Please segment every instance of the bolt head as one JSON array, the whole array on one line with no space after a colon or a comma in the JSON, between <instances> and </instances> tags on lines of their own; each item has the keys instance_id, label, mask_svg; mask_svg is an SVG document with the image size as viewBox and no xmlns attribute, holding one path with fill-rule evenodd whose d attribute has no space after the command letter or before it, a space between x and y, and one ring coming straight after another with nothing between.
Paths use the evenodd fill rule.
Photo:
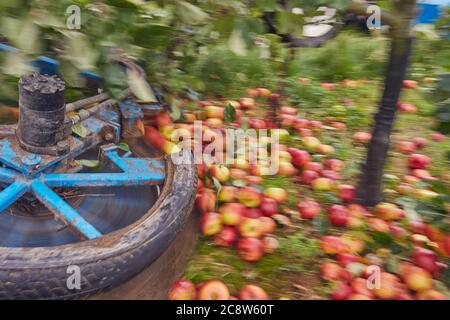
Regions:
<instances>
[{"instance_id":1,"label":"bolt head","mask_svg":"<svg viewBox=\"0 0 450 320\"><path fill-rule=\"evenodd\" d=\"M21 158L21 161L24 165L32 167L37 165L41 162L42 158L38 155L32 153L28 153Z\"/></svg>"}]
</instances>

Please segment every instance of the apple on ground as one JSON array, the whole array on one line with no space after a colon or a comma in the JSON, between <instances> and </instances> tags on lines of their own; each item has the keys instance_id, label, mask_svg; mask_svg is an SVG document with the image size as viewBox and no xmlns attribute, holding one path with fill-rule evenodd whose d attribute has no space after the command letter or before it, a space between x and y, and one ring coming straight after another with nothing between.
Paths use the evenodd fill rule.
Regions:
<instances>
[{"instance_id":1,"label":"apple on ground","mask_svg":"<svg viewBox=\"0 0 450 320\"><path fill-rule=\"evenodd\" d=\"M285 161L280 161L279 164L278 171L278 175L283 176L290 176L294 175L297 171L293 165L289 162Z\"/></svg>"},{"instance_id":2,"label":"apple on ground","mask_svg":"<svg viewBox=\"0 0 450 320\"><path fill-rule=\"evenodd\" d=\"M390 231L389 224L385 221L381 219L377 218L369 218L368 220L369 228L374 231L376 232L387 233Z\"/></svg>"},{"instance_id":3,"label":"apple on ground","mask_svg":"<svg viewBox=\"0 0 450 320\"><path fill-rule=\"evenodd\" d=\"M261 239L249 237L244 237L239 240L237 246L237 251L240 258L245 261L251 262L255 262L261 259L264 253L264 245Z\"/></svg>"},{"instance_id":4,"label":"apple on ground","mask_svg":"<svg viewBox=\"0 0 450 320\"><path fill-rule=\"evenodd\" d=\"M249 119L248 123L250 127L250 128L255 129L263 129L267 128L267 125L265 121L261 119L251 118L253 119Z\"/></svg>"},{"instance_id":5,"label":"apple on ground","mask_svg":"<svg viewBox=\"0 0 450 320\"><path fill-rule=\"evenodd\" d=\"M284 189L275 187L268 187L270 188L266 188L263 192L264 196L270 198L274 200L278 203L281 204L286 202L288 196L288 192Z\"/></svg>"},{"instance_id":6,"label":"apple on ground","mask_svg":"<svg viewBox=\"0 0 450 320\"><path fill-rule=\"evenodd\" d=\"M269 89L265 88L256 88L256 89L258 92L260 97L263 97L267 98L271 95L271 91Z\"/></svg>"},{"instance_id":7,"label":"apple on ground","mask_svg":"<svg viewBox=\"0 0 450 320\"><path fill-rule=\"evenodd\" d=\"M273 199L268 197L264 197L259 208L263 214L265 216L269 217L279 212L278 203Z\"/></svg>"},{"instance_id":8,"label":"apple on ground","mask_svg":"<svg viewBox=\"0 0 450 320\"><path fill-rule=\"evenodd\" d=\"M203 214L200 221L200 224L202 232L205 236L211 236L216 234L219 233L222 228L221 215L215 212L209 212L204 214Z\"/></svg>"},{"instance_id":9,"label":"apple on ground","mask_svg":"<svg viewBox=\"0 0 450 320\"><path fill-rule=\"evenodd\" d=\"M432 276L429 272L422 268L415 266L411 266L407 271L404 276L404 280L409 289L418 292L428 290L432 288L433 282Z\"/></svg>"},{"instance_id":10,"label":"apple on ground","mask_svg":"<svg viewBox=\"0 0 450 320\"><path fill-rule=\"evenodd\" d=\"M214 211L216 203L216 196L213 190L205 188L202 188L198 193L196 199L196 205L199 210L203 213Z\"/></svg>"},{"instance_id":11,"label":"apple on ground","mask_svg":"<svg viewBox=\"0 0 450 320\"><path fill-rule=\"evenodd\" d=\"M262 234L262 223L259 219L249 218L245 217L242 221L238 226L239 232L242 237L259 238Z\"/></svg>"},{"instance_id":12,"label":"apple on ground","mask_svg":"<svg viewBox=\"0 0 450 320\"><path fill-rule=\"evenodd\" d=\"M394 204L385 202L383 202L376 205L374 211L375 215L384 220L397 220L403 217L404 215L404 211Z\"/></svg>"},{"instance_id":13,"label":"apple on ground","mask_svg":"<svg viewBox=\"0 0 450 320\"><path fill-rule=\"evenodd\" d=\"M321 275L323 279L330 281L335 281L340 279L343 269L342 267L335 263L330 262L326 262L321 265Z\"/></svg>"},{"instance_id":14,"label":"apple on ground","mask_svg":"<svg viewBox=\"0 0 450 320\"><path fill-rule=\"evenodd\" d=\"M262 240L263 241L264 251L266 253L273 253L279 247L279 243L277 239L275 237L271 236L264 236Z\"/></svg>"},{"instance_id":15,"label":"apple on ground","mask_svg":"<svg viewBox=\"0 0 450 320\"><path fill-rule=\"evenodd\" d=\"M328 236L322 236L320 239L320 246L323 252L327 254L336 254L344 251L345 247L340 237L334 236L326 235Z\"/></svg>"},{"instance_id":16,"label":"apple on ground","mask_svg":"<svg viewBox=\"0 0 450 320\"><path fill-rule=\"evenodd\" d=\"M320 140L318 138L311 136L307 136L302 139L302 143L304 147L308 149L310 151L314 151L314 153L321 144Z\"/></svg>"},{"instance_id":17,"label":"apple on ground","mask_svg":"<svg viewBox=\"0 0 450 320\"><path fill-rule=\"evenodd\" d=\"M226 203L221 206L218 211L221 215L221 220L224 225L228 225L235 226L239 224L242 220L246 210L245 206L239 203L236 203L232 202L230 203Z\"/></svg>"},{"instance_id":18,"label":"apple on ground","mask_svg":"<svg viewBox=\"0 0 450 320\"><path fill-rule=\"evenodd\" d=\"M280 109L280 113L282 114L286 114L295 116L297 113L297 109L292 107L286 106L282 106Z\"/></svg>"},{"instance_id":19,"label":"apple on ground","mask_svg":"<svg viewBox=\"0 0 450 320\"><path fill-rule=\"evenodd\" d=\"M316 150L317 153L325 155L330 155L334 153L335 152L335 148L333 146L324 144L322 144L318 146Z\"/></svg>"},{"instance_id":20,"label":"apple on ground","mask_svg":"<svg viewBox=\"0 0 450 320\"><path fill-rule=\"evenodd\" d=\"M196 297L196 290L195 286L191 281L183 279L180 279L173 284L170 289L169 292L168 296L169 300L194 300Z\"/></svg>"},{"instance_id":21,"label":"apple on ground","mask_svg":"<svg viewBox=\"0 0 450 320\"><path fill-rule=\"evenodd\" d=\"M445 135L444 135L440 133L432 133L430 136L433 141L440 142L445 140L446 139Z\"/></svg>"},{"instance_id":22,"label":"apple on ground","mask_svg":"<svg viewBox=\"0 0 450 320\"><path fill-rule=\"evenodd\" d=\"M421 154L419 154L415 153L417 154L413 154L409 157L408 164L409 168L412 169L426 169L431 162L430 158L428 156Z\"/></svg>"},{"instance_id":23,"label":"apple on ground","mask_svg":"<svg viewBox=\"0 0 450 320\"><path fill-rule=\"evenodd\" d=\"M371 133L365 132L356 132L353 136L353 140L358 143L362 143L364 144L369 143L372 137Z\"/></svg>"},{"instance_id":24,"label":"apple on ground","mask_svg":"<svg viewBox=\"0 0 450 320\"><path fill-rule=\"evenodd\" d=\"M304 219L312 219L319 215L321 211L321 208L319 203L311 199L305 199L307 200L300 201L297 205L298 210L300 214L300 217Z\"/></svg>"},{"instance_id":25,"label":"apple on ground","mask_svg":"<svg viewBox=\"0 0 450 320\"><path fill-rule=\"evenodd\" d=\"M381 272L379 280L379 286L375 286L372 290L376 297L381 298L379 299L389 300L397 298L401 292L401 284L400 280L396 275L389 273L385 272Z\"/></svg>"},{"instance_id":26,"label":"apple on ground","mask_svg":"<svg viewBox=\"0 0 450 320\"><path fill-rule=\"evenodd\" d=\"M440 292L436 290L431 289L423 291L422 291L417 294L417 299L420 300L448 300L447 296L441 292Z\"/></svg>"},{"instance_id":27,"label":"apple on ground","mask_svg":"<svg viewBox=\"0 0 450 320\"><path fill-rule=\"evenodd\" d=\"M352 293L352 289L349 285L344 282L339 282L341 281L337 282L336 282L332 292L331 295L332 299L335 300L347 300L348 298Z\"/></svg>"},{"instance_id":28,"label":"apple on ground","mask_svg":"<svg viewBox=\"0 0 450 320\"><path fill-rule=\"evenodd\" d=\"M300 182L304 184L309 185L315 180L318 178L319 178L319 173L315 171L311 170L305 170L301 173L300 178Z\"/></svg>"},{"instance_id":29,"label":"apple on ground","mask_svg":"<svg viewBox=\"0 0 450 320\"><path fill-rule=\"evenodd\" d=\"M299 128L297 129L296 130L298 135L303 138L310 137L312 137L313 134L311 130L307 128Z\"/></svg>"},{"instance_id":30,"label":"apple on ground","mask_svg":"<svg viewBox=\"0 0 450 320\"><path fill-rule=\"evenodd\" d=\"M247 186L238 190L237 195L239 202L243 204L247 207L257 207L261 204L262 198L261 192L257 189L252 187L247 187Z\"/></svg>"},{"instance_id":31,"label":"apple on ground","mask_svg":"<svg viewBox=\"0 0 450 320\"><path fill-rule=\"evenodd\" d=\"M237 240L238 238L238 234L237 230L233 227L229 226L226 226L222 228L220 232L215 235L214 239L214 243L219 246L225 247L229 247L233 245Z\"/></svg>"},{"instance_id":32,"label":"apple on ground","mask_svg":"<svg viewBox=\"0 0 450 320\"><path fill-rule=\"evenodd\" d=\"M340 172L344 167L344 162L338 159L327 159L324 163L326 169L333 170L333 171Z\"/></svg>"},{"instance_id":33,"label":"apple on ground","mask_svg":"<svg viewBox=\"0 0 450 320\"><path fill-rule=\"evenodd\" d=\"M242 109L252 109L256 106L255 104L255 100L252 98L242 98L238 100Z\"/></svg>"},{"instance_id":34,"label":"apple on ground","mask_svg":"<svg viewBox=\"0 0 450 320\"><path fill-rule=\"evenodd\" d=\"M260 208L245 208L243 216L249 218L257 219L263 216L263 214Z\"/></svg>"},{"instance_id":35,"label":"apple on ground","mask_svg":"<svg viewBox=\"0 0 450 320\"><path fill-rule=\"evenodd\" d=\"M428 143L427 139L420 137L414 137L412 141L415 145L416 149L420 149L428 145Z\"/></svg>"},{"instance_id":36,"label":"apple on ground","mask_svg":"<svg viewBox=\"0 0 450 320\"><path fill-rule=\"evenodd\" d=\"M323 170L323 165L319 162L307 162L304 166L304 170L311 170L316 172L320 174Z\"/></svg>"},{"instance_id":37,"label":"apple on ground","mask_svg":"<svg viewBox=\"0 0 450 320\"><path fill-rule=\"evenodd\" d=\"M312 185L313 190L318 191L329 191L333 189L334 187L334 181L331 179L321 177L323 178L318 178L312 181L311 185Z\"/></svg>"},{"instance_id":38,"label":"apple on ground","mask_svg":"<svg viewBox=\"0 0 450 320\"><path fill-rule=\"evenodd\" d=\"M349 214L347 208L344 206L334 204L336 205L332 205L327 208L328 214L328 218L331 224L335 226L343 226L347 225L349 218Z\"/></svg>"},{"instance_id":39,"label":"apple on ground","mask_svg":"<svg viewBox=\"0 0 450 320\"><path fill-rule=\"evenodd\" d=\"M302 167L306 165L311 159L311 157L309 153L303 150L298 149L294 148L288 148L288 151L292 157L291 163L296 167Z\"/></svg>"},{"instance_id":40,"label":"apple on ground","mask_svg":"<svg viewBox=\"0 0 450 320\"><path fill-rule=\"evenodd\" d=\"M224 109L223 107L215 106L211 105L204 108L207 118L214 118L223 119L224 117Z\"/></svg>"},{"instance_id":41,"label":"apple on ground","mask_svg":"<svg viewBox=\"0 0 450 320\"><path fill-rule=\"evenodd\" d=\"M272 218L264 216L261 217L257 219L259 220L261 225L260 230L261 228L261 233L264 234L273 233L273 232L276 228L276 224L274 220Z\"/></svg>"},{"instance_id":42,"label":"apple on ground","mask_svg":"<svg viewBox=\"0 0 450 320\"><path fill-rule=\"evenodd\" d=\"M358 262L360 261L360 257L354 254L346 252L341 252L343 253L337 253L336 256L336 261L338 261L342 266L346 267L348 264Z\"/></svg>"},{"instance_id":43,"label":"apple on ground","mask_svg":"<svg viewBox=\"0 0 450 320\"><path fill-rule=\"evenodd\" d=\"M356 190L355 186L344 184L337 186L338 195L342 202L343 201L345 203L350 203L354 202L355 198Z\"/></svg>"},{"instance_id":44,"label":"apple on ground","mask_svg":"<svg viewBox=\"0 0 450 320\"><path fill-rule=\"evenodd\" d=\"M408 103L399 102L397 106L397 107L401 112L408 113L416 113L417 111L417 107L415 105Z\"/></svg>"},{"instance_id":45,"label":"apple on ground","mask_svg":"<svg viewBox=\"0 0 450 320\"><path fill-rule=\"evenodd\" d=\"M357 218L360 218L367 217L371 216L370 212L363 206L359 204L351 204L347 206L350 216Z\"/></svg>"},{"instance_id":46,"label":"apple on ground","mask_svg":"<svg viewBox=\"0 0 450 320\"><path fill-rule=\"evenodd\" d=\"M416 89L418 87L418 83L417 81L405 79L404 81L403 79L403 88L410 89Z\"/></svg>"},{"instance_id":47,"label":"apple on ground","mask_svg":"<svg viewBox=\"0 0 450 320\"><path fill-rule=\"evenodd\" d=\"M294 125L295 129L308 128L309 126L309 120L300 118L298 118L294 121Z\"/></svg>"},{"instance_id":48,"label":"apple on ground","mask_svg":"<svg viewBox=\"0 0 450 320\"><path fill-rule=\"evenodd\" d=\"M417 148L415 143L414 142L406 141L399 141L397 145L397 150L402 153L407 154L413 153L416 149Z\"/></svg>"},{"instance_id":49,"label":"apple on ground","mask_svg":"<svg viewBox=\"0 0 450 320\"><path fill-rule=\"evenodd\" d=\"M248 284L243 287L239 292L239 299L244 300L269 300L269 298L266 292L261 288L255 285Z\"/></svg>"},{"instance_id":50,"label":"apple on ground","mask_svg":"<svg viewBox=\"0 0 450 320\"><path fill-rule=\"evenodd\" d=\"M440 266L438 263L438 258L435 252L425 248L417 247L413 252L411 256L412 260L413 261L415 265L424 269L432 274L436 273L440 268Z\"/></svg>"},{"instance_id":51,"label":"apple on ground","mask_svg":"<svg viewBox=\"0 0 450 320\"><path fill-rule=\"evenodd\" d=\"M228 300L230 297L230 293L228 287L222 282L218 280L211 280L201 285L201 286L198 291L198 299L201 300Z\"/></svg>"},{"instance_id":52,"label":"apple on ground","mask_svg":"<svg viewBox=\"0 0 450 320\"><path fill-rule=\"evenodd\" d=\"M222 186L218 194L217 199L222 202L232 202L236 200L236 196L237 194L238 188L237 188L233 186Z\"/></svg>"},{"instance_id":53,"label":"apple on ground","mask_svg":"<svg viewBox=\"0 0 450 320\"><path fill-rule=\"evenodd\" d=\"M351 285L352 288L354 293L360 294L364 295L368 297L373 297L373 293L372 290L368 289L368 280L360 277L359 277L352 280Z\"/></svg>"}]
</instances>

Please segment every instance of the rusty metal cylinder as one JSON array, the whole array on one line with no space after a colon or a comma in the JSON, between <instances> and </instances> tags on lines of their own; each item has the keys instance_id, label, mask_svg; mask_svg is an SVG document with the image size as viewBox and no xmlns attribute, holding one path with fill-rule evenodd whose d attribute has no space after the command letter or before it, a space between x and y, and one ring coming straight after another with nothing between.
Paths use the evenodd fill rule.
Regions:
<instances>
[{"instance_id":1,"label":"rusty metal cylinder","mask_svg":"<svg viewBox=\"0 0 450 320\"><path fill-rule=\"evenodd\" d=\"M56 76L52 76L35 73L31 75L22 76L19 82L19 120L17 134L19 142L26 150L35 147L42 148L55 146L58 142L67 138L67 131L65 128L66 117L64 96L65 92L65 82Z\"/></svg>"}]
</instances>

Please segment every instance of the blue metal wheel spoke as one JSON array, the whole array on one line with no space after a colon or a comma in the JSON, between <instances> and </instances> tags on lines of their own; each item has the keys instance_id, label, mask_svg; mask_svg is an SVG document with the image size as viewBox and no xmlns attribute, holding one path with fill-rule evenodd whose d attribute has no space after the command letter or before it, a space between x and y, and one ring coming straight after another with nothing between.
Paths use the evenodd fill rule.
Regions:
<instances>
[{"instance_id":1,"label":"blue metal wheel spoke","mask_svg":"<svg viewBox=\"0 0 450 320\"><path fill-rule=\"evenodd\" d=\"M16 181L7 187L1 192L0 193L0 212L2 212L6 209L16 201L24 194L29 190L29 187L27 183L21 180L16 180Z\"/></svg>"},{"instance_id":2,"label":"blue metal wheel spoke","mask_svg":"<svg viewBox=\"0 0 450 320\"><path fill-rule=\"evenodd\" d=\"M102 234L94 227L90 224L74 209L48 186L43 182L34 180L31 185L32 190L37 198L53 213L58 217L77 230L80 234L88 239L94 239L100 237Z\"/></svg>"},{"instance_id":3,"label":"blue metal wheel spoke","mask_svg":"<svg viewBox=\"0 0 450 320\"><path fill-rule=\"evenodd\" d=\"M43 180L48 186L57 187L103 187L126 186L152 184L158 183L164 180L165 176L163 173L158 173L153 173L103 173L91 174L87 173L69 174L46 174L43 176Z\"/></svg>"},{"instance_id":4,"label":"blue metal wheel spoke","mask_svg":"<svg viewBox=\"0 0 450 320\"><path fill-rule=\"evenodd\" d=\"M13 183L15 180L17 176L17 173L14 171L6 168L0 167L0 182L7 183Z\"/></svg>"}]
</instances>

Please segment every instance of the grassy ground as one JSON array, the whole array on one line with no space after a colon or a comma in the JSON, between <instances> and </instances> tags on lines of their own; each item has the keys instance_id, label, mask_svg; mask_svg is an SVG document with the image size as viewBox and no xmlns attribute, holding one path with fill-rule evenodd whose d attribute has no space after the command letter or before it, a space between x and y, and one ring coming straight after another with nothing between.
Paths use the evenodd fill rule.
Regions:
<instances>
[{"instance_id":1,"label":"grassy ground","mask_svg":"<svg viewBox=\"0 0 450 320\"><path fill-rule=\"evenodd\" d=\"M331 288L319 278L319 270L321 254L316 240L320 235L316 228L312 227L310 223L302 223L297 217L295 206L299 199L315 195L309 190L293 183L288 178L274 177L264 181L264 186L281 186L289 191L289 199L284 210L291 218L292 225L279 228L276 234L280 242L280 247L275 253L267 255L259 262L252 264L240 260L234 249L225 249L214 246L210 239L201 239L185 273L185 277L197 283L209 279L220 279L229 285L235 294L244 283L256 283L265 289L274 298L305 299L324 299ZM375 81L352 88L339 88L335 91L326 92L314 108L306 103L295 104L308 119L324 120L331 114L338 116L341 111L343 119L347 119L348 130L340 134L332 130L324 130L320 135L321 141L335 145L337 152L337 157L345 161L346 165L344 176L348 182L356 184L358 173L366 151L365 147L355 145L351 138L354 132L359 130L368 131L381 91L380 84ZM394 130L392 146L398 141L411 139L415 137L426 137L430 144L420 152L428 155L432 160L431 172L435 175L442 175L448 172L450 167L448 157L450 150L450 139L440 142L433 142L428 138L435 125L432 114L433 106L429 95L417 90L404 90L400 101L416 104L418 110L415 114L399 113ZM406 173L406 156L399 153L391 146L385 173L401 176ZM344 98L354 100L351 110L343 111L334 104ZM317 84L312 90L322 91ZM294 97L293 101L301 101L301 97ZM328 202L325 194L321 202Z\"/></svg>"}]
</instances>

